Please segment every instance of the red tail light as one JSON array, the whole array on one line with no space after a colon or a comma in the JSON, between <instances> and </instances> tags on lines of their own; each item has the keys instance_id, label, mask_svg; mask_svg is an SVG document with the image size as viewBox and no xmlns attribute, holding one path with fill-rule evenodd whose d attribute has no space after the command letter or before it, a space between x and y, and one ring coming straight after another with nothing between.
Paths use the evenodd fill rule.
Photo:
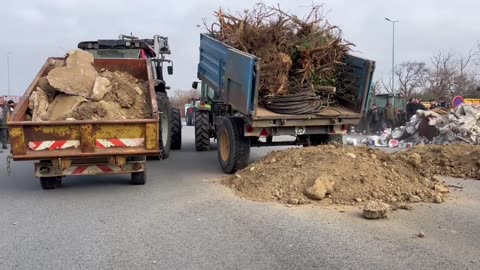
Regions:
<instances>
[{"instance_id":1,"label":"red tail light","mask_svg":"<svg viewBox=\"0 0 480 270\"><path fill-rule=\"evenodd\" d=\"M253 130L254 130L252 126L248 125L245 127L246 132L251 133L249 132L253 132Z\"/></svg>"}]
</instances>

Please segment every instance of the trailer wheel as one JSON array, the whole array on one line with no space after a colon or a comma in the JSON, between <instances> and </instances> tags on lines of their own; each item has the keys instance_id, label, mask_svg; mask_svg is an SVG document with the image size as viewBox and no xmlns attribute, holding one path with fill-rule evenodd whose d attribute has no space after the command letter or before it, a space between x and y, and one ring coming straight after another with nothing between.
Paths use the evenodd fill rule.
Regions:
<instances>
[{"instance_id":1,"label":"trailer wheel","mask_svg":"<svg viewBox=\"0 0 480 270\"><path fill-rule=\"evenodd\" d=\"M47 190L55 189L56 188L61 186L62 181L60 177L40 177L40 182L42 189Z\"/></svg>"},{"instance_id":2,"label":"trailer wheel","mask_svg":"<svg viewBox=\"0 0 480 270\"><path fill-rule=\"evenodd\" d=\"M136 172L131 174L131 179L129 183L131 185L144 185L146 182L146 172L144 171L142 172Z\"/></svg>"},{"instance_id":3,"label":"trailer wheel","mask_svg":"<svg viewBox=\"0 0 480 270\"><path fill-rule=\"evenodd\" d=\"M306 143L303 144L304 147L322 145L330 143L336 143L343 144L343 135L341 134L314 134L316 135L311 135L309 136L310 144Z\"/></svg>"},{"instance_id":4,"label":"trailer wheel","mask_svg":"<svg viewBox=\"0 0 480 270\"><path fill-rule=\"evenodd\" d=\"M244 123L242 119L238 118L224 118L219 128L218 135L218 157L222 169L225 173L232 174L239 170L245 168L248 164L250 152L250 142L247 137L244 136Z\"/></svg>"},{"instance_id":5,"label":"trailer wheel","mask_svg":"<svg viewBox=\"0 0 480 270\"><path fill-rule=\"evenodd\" d=\"M330 135L329 136L329 143L334 143L343 144L343 135L341 134L332 134Z\"/></svg>"},{"instance_id":6,"label":"trailer wheel","mask_svg":"<svg viewBox=\"0 0 480 270\"><path fill-rule=\"evenodd\" d=\"M160 113L160 139L159 144L160 142L161 153L159 157L155 157L155 159L165 159L169 157L171 146L172 129L171 126L172 122L170 106L169 100L167 94L163 92L159 92L161 93L157 93L157 101L158 109Z\"/></svg>"},{"instance_id":7,"label":"trailer wheel","mask_svg":"<svg viewBox=\"0 0 480 270\"><path fill-rule=\"evenodd\" d=\"M171 149L174 150L179 150L181 149L182 141L182 125L180 111L178 108L172 108L171 114L172 122L172 128Z\"/></svg>"},{"instance_id":8,"label":"trailer wheel","mask_svg":"<svg viewBox=\"0 0 480 270\"><path fill-rule=\"evenodd\" d=\"M210 147L210 113L207 111L196 111L195 114L195 143L196 151L208 151Z\"/></svg>"}]
</instances>

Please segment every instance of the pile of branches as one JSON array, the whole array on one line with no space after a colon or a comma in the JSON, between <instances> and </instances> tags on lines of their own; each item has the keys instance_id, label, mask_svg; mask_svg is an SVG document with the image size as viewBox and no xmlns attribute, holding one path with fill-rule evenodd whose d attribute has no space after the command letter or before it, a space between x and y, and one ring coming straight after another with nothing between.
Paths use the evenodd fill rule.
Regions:
<instances>
[{"instance_id":1,"label":"pile of branches","mask_svg":"<svg viewBox=\"0 0 480 270\"><path fill-rule=\"evenodd\" d=\"M221 9L215 12L216 22L210 26L205 25L211 36L220 41L242 51L255 55L261 59L260 70L261 74L260 85L260 103L268 103L268 99L272 97L295 95L300 93L311 92L321 95L322 86L336 86L339 72L343 65L343 58L353 45L342 38L341 31L337 26L329 24L325 17L325 13L322 5L313 6L308 15L303 19L282 10L277 6L269 6L260 2L251 10L246 10L242 13L231 14Z\"/></svg>"}]
</instances>

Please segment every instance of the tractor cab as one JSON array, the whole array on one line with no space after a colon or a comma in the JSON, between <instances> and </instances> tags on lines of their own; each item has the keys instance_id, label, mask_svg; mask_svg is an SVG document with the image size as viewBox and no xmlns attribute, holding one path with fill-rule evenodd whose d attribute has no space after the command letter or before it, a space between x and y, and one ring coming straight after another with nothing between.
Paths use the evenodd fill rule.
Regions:
<instances>
[{"instance_id":1,"label":"tractor cab","mask_svg":"<svg viewBox=\"0 0 480 270\"><path fill-rule=\"evenodd\" d=\"M153 39L143 39L130 35L121 35L116 39L100 39L96 41L83 41L78 44L78 48L89 52L93 55L95 59L151 59L152 69L156 83L155 88L157 92L163 92L171 88L166 85L163 74L164 64L168 62L167 71L169 75L173 74L173 64L172 60L166 59L165 55L171 54L168 42L168 38L156 34Z\"/></svg>"}]
</instances>

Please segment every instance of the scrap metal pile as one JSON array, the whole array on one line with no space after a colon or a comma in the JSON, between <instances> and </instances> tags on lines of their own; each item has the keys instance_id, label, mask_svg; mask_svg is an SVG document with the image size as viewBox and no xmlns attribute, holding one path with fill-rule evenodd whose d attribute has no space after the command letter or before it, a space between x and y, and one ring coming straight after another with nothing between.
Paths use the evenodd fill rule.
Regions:
<instances>
[{"instance_id":1,"label":"scrap metal pile","mask_svg":"<svg viewBox=\"0 0 480 270\"><path fill-rule=\"evenodd\" d=\"M464 143L480 145L480 106L476 105L462 104L450 112L443 110L438 110L428 111L418 110L416 114L410 120L407 124L394 130L391 135L392 139L401 142L409 142L415 144L443 144Z\"/></svg>"},{"instance_id":2,"label":"scrap metal pile","mask_svg":"<svg viewBox=\"0 0 480 270\"><path fill-rule=\"evenodd\" d=\"M215 12L216 22L208 28L211 36L218 40L244 52L255 55L261 59L260 69L261 73L259 95L260 104L273 111L281 113L302 114L317 113L323 108L334 103L334 88L338 83L338 77L344 65L343 60L345 55L353 45L342 38L341 31L338 27L332 25L325 19L323 6L313 6L308 15L302 19L293 14L283 11L279 7L262 4L257 4L254 9L237 14L226 13L221 9Z\"/></svg>"},{"instance_id":3,"label":"scrap metal pile","mask_svg":"<svg viewBox=\"0 0 480 270\"><path fill-rule=\"evenodd\" d=\"M148 118L151 111L150 104L146 102L147 88L145 83L135 78L129 73L116 71L112 72L105 69L97 70L93 64L94 60L93 55L88 52L80 50L72 50L66 60L52 60L52 68L47 75L40 78L37 85L29 98L29 111L27 115L27 120L38 121L83 120L91 120L106 119L110 120L129 119L139 119Z\"/></svg>"}]
</instances>

